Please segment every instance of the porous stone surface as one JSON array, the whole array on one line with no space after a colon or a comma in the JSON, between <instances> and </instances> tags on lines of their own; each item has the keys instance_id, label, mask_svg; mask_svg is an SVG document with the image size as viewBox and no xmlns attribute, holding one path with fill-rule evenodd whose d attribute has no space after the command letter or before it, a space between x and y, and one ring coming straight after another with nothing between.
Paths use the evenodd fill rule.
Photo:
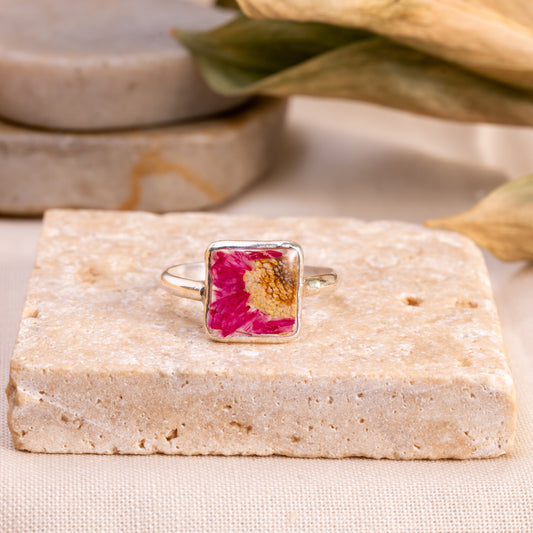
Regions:
<instances>
[{"instance_id":1,"label":"porous stone surface","mask_svg":"<svg viewBox=\"0 0 533 533\"><path fill-rule=\"evenodd\" d=\"M207 214L155 214L56 210L47 213L12 361L9 387L9 425L17 448L37 452L164 454L279 454L302 457L333 457L360 456L403 459L474 458L499 456L510 448L515 426L514 391L495 305L482 256L470 241L457 235L389 221L367 223L351 219L237 217ZM175 297L159 287L159 271L171 264L200 260L208 243L215 239L291 239L303 245L306 263L335 267L341 279L339 287L304 300L302 333L297 341L286 344L229 344L210 341L204 333L202 303Z\"/></svg>"},{"instance_id":2,"label":"porous stone surface","mask_svg":"<svg viewBox=\"0 0 533 533\"><path fill-rule=\"evenodd\" d=\"M200 75L189 53L169 34L172 27L189 30L206 30L223 24L233 17L231 11L196 5L185 1L174 0L115 0L95 2L91 0L40 0L36 2L22 2L18 0L0 0L0 116L25 124L54 129L80 130L113 129L165 123L220 112L238 104L242 99L223 97L210 90Z\"/></svg>"},{"instance_id":3,"label":"porous stone surface","mask_svg":"<svg viewBox=\"0 0 533 533\"><path fill-rule=\"evenodd\" d=\"M0 213L32 215L41 213L48 208L65 207L116 209L141 209L160 212L202 208L223 202L239 192L267 170L275 159L281 136L286 106L284 100L266 98L257 100L230 114L208 120L157 128L110 133L55 133L31 130L0 122Z\"/></svg>"}]
</instances>

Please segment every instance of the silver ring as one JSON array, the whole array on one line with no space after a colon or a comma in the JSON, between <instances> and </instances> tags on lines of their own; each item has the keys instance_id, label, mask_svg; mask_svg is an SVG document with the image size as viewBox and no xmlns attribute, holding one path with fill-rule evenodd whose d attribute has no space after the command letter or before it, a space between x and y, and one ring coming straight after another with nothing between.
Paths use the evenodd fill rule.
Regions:
<instances>
[{"instance_id":1,"label":"silver ring","mask_svg":"<svg viewBox=\"0 0 533 533\"><path fill-rule=\"evenodd\" d=\"M300 331L301 321L302 297L316 294L324 287L333 286L337 281L337 275L332 268L304 266L302 249L298 244L288 241L215 241L207 247L204 263L179 264L168 268L161 275L162 286L177 296L204 302L204 328L210 339L228 342L283 342L295 339Z\"/></svg>"}]
</instances>

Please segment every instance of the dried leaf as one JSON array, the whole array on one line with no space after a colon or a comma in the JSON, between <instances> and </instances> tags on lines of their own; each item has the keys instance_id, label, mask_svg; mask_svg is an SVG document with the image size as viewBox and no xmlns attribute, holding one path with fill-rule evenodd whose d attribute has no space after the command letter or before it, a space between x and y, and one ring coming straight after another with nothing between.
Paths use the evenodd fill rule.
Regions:
<instances>
[{"instance_id":1,"label":"dried leaf","mask_svg":"<svg viewBox=\"0 0 533 533\"><path fill-rule=\"evenodd\" d=\"M235 0L216 0L214 4L218 7L223 8L231 9L240 10L239 3Z\"/></svg>"},{"instance_id":2,"label":"dried leaf","mask_svg":"<svg viewBox=\"0 0 533 533\"><path fill-rule=\"evenodd\" d=\"M459 65L483 75L510 84L533 89L533 4L526 0L330 0L326 2L321 0L238 0L243 11L250 17L299 21L315 21L344 26L363 28Z\"/></svg>"},{"instance_id":3,"label":"dried leaf","mask_svg":"<svg viewBox=\"0 0 533 533\"><path fill-rule=\"evenodd\" d=\"M533 92L510 87L468 71L458 66L367 32L323 24L252 20L242 17L222 27L206 33L176 32L177 38L191 51L209 84L217 91L227 94L251 94L260 93L281 96L296 94L357 99L426 115L463 121L477 121L510 124L533 125Z\"/></svg>"},{"instance_id":4,"label":"dried leaf","mask_svg":"<svg viewBox=\"0 0 533 533\"><path fill-rule=\"evenodd\" d=\"M179 41L190 50L199 62L205 64L204 74L219 78L226 92L236 92L268 76L340 47L372 36L367 32L316 23L307 24L271 21L257 21L240 16L228 24L207 32L193 32L176 29L173 33Z\"/></svg>"},{"instance_id":5,"label":"dried leaf","mask_svg":"<svg viewBox=\"0 0 533 533\"><path fill-rule=\"evenodd\" d=\"M489 250L493 255L505 261L533 260L533 174L501 186L495 190L471 209L459 215L427 221L427 226L452 230L463 234L471 238L479 245Z\"/></svg>"}]
</instances>

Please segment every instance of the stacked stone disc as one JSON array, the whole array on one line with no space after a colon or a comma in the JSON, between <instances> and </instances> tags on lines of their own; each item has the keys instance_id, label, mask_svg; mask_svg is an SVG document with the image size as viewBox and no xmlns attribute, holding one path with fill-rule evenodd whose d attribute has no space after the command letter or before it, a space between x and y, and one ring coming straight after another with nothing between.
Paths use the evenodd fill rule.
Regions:
<instances>
[{"instance_id":1,"label":"stacked stone disc","mask_svg":"<svg viewBox=\"0 0 533 533\"><path fill-rule=\"evenodd\" d=\"M249 101L217 95L206 86L188 52L171 37L170 28L205 30L225 23L233 16L231 12L174 0L114 0L110 2L47 0L36 2L0 0L0 193L0 212L6 214L38 214L51 207L77 207L166 211L202 208L224 201L237 193L263 173L273 159L284 117L285 103L274 98Z\"/></svg>"}]
</instances>

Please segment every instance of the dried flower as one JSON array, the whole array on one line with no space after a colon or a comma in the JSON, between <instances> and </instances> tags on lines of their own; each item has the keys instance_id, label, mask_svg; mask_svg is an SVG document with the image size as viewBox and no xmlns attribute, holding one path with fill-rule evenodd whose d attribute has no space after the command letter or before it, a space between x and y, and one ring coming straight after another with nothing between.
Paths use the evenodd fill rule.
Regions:
<instances>
[{"instance_id":1,"label":"dried flower","mask_svg":"<svg viewBox=\"0 0 533 533\"><path fill-rule=\"evenodd\" d=\"M249 250L243 251L228 249L221 249L212 253L210 263L211 291L207 322L208 328L214 333L218 333L223 337L234 335L244 336L285 334L294 332L296 325L296 310L297 288L296 271L290 260L284 257L283 252L276 250Z\"/></svg>"}]
</instances>

